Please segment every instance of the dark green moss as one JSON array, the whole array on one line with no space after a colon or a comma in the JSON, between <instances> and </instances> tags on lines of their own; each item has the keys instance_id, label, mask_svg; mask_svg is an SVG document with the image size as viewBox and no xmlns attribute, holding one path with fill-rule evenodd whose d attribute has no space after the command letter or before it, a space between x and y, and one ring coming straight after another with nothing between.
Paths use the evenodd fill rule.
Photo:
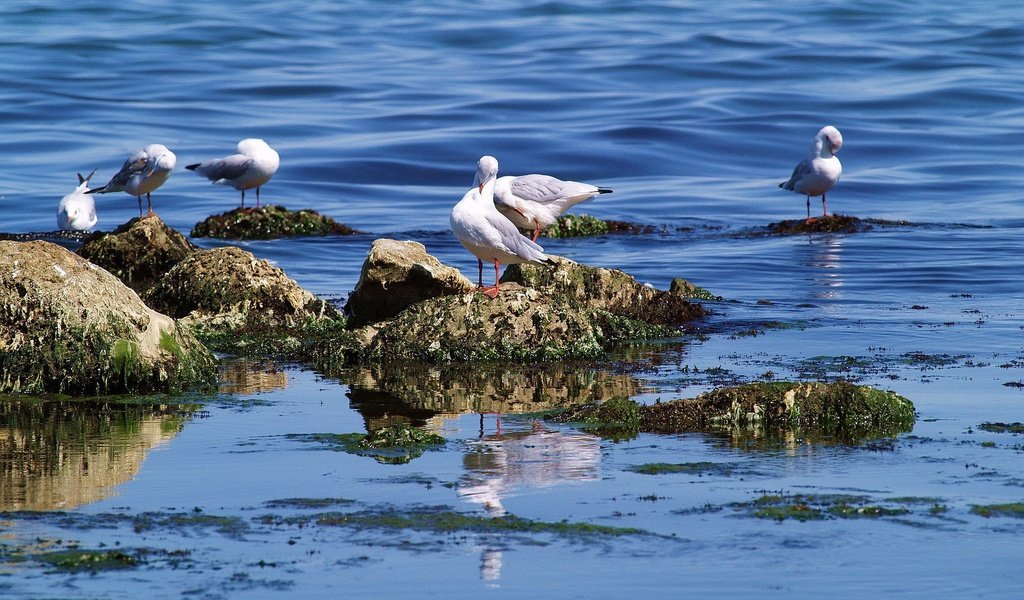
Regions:
<instances>
[{"instance_id":1,"label":"dark green moss","mask_svg":"<svg viewBox=\"0 0 1024 600\"><path fill-rule=\"evenodd\" d=\"M403 512L387 511L364 511L352 513L330 513L319 515L316 521L318 525L360 528L377 528L395 530L409 530L439 533L471 532L478 533L511 533L552 534L564 537L647 536L652 534L642 529L616 527L580 522L559 521L555 522L536 521L512 515L490 517L454 512L449 510L428 508Z\"/></svg>"},{"instance_id":2,"label":"dark green moss","mask_svg":"<svg viewBox=\"0 0 1024 600\"><path fill-rule=\"evenodd\" d=\"M809 223L806 219L789 220L768 224L767 229L771 234L780 235L788 235L812 233L855 233L869 231L873 226L856 217L843 215L830 215L814 218Z\"/></svg>"},{"instance_id":3,"label":"dark green moss","mask_svg":"<svg viewBox=\"0 0 1024 600\"><path fill-rule=\"evenodd\" d=\"M544 236L554 238L561 238L595 236L611 233L625 233L640 234L653 233L658 230L654 226L638 224L612 220L603 220L586 214L573 215L561 215L557 221L542 232Z\"/></svg>"},{"instance_id":4,"label":"dark green moss","mask_svg":"<svg viewBox=\"0 0 1024 600\"><path fill-rule=\"evenodd\" d=\"M736 466L728 463L704 462L696 462L692 463L649 463L632 466L628 470L638 473L651 475L681 473L695 475L711 475L732 476L736 471Z\"/></svg>"},{"instance_id":5,"label":"dark green moss","mask_svg":"<svg viewBox=\"0 0 1024 600\"><path fill-rule=\"evenodd\" d=\"M204 237L239 240L258 239L273 239L287 237L340 235L352 235L360 232L312 210L304 210L292 211L281 206L271 205L258 208L238 208L222 214L209 217L205 220L195 225L191 233L191 237Z\"/></svg>"},{"instance_id":6,"label":"dark green moss","mask_svg":"<svg viewBox=\"0 0 1024 600\"><path fill-rule=\"evenodd\" d=\"M547 419L554 422L575 424L586 430L607 438L619 440L630 439L637 436L640 430L642 407L634 401L627 398L614 398L600 404L589 404L553 412L548 415Z\"/></svg>"},{"instance_id":7,"label":"dark green moss","mask_svg":"<svg viewBox=\"0 0 1024 600\"><path fill-rule=\"evenodd\" d=\"M333 450L371 457L384 464L404 464L422 455L426 450L440 449L447 441L442 437L405 424L398 424L392 426L378 429L366 435L357 433L343 434L322 433L310 434L291 434L286 437L299 441L320 443Z\"/></svg>"},{"instance_id":8,"label":"dark green moss","mask_svg":"<svg viewBox=\"0 0 1024 600\"><path fill-rule=\"evenodd\" d=\"M869 504L868 497L843 494L766 494L746 503L733 503L732 507L752 517L782 521L790 519L801 521L829 519L833 518L852 519L865 518L872 519L908 515L911 511L902 507L888 507L883 505Z\"/></svg>"},{"instance_id":9,"label":"dark green moss","mask_svg":"<svg viewBox=\"0 0 1024 600\"><path fill-rule=\"evenodd\" d=\"M82 571L98 572L99 571L128 569L139 566L142 562L135 556L119 550L103 550L69 549L37 555L35 559L58 570L75 572Z\"/></svg>"},{"instance_id":10,"label":"dark green moss","mask_svg":"<svg viewBox=\"0 0 1024 600\"><path fill-rule=\"evenodd\" d=\"M984 505L972 505L970 511L971 513L988 518L993 517L1010 517L1019 519L1024 518L1024 502L1017 502L1013 503Z\"/></svg>"},{"instance_id":11,"label":"dark green moss","mask_svg":"<svg viewBox=\"0 0 1024 600\"><path fill-rule=\"evenodd\" d=\"M1024 423L1018 422L1010 423L994 422L996 423L987 422L979 425L978 429L989 432L996 433L1008 433L1017 434L1024 433Z\"/></svg>"},{"instance_id":12,"label":"dark green moss","mask_svg":"<svg viewBox=\"0 0 1024 600\"><path fill-rule=\"evenodd\" d=\"M336 506L342 506L354 504L355 500L340 498L287 498L285 499L272 500L265 503L265 507L274 508L314 509L321 509Z\"/></svg>"}]
</instances>

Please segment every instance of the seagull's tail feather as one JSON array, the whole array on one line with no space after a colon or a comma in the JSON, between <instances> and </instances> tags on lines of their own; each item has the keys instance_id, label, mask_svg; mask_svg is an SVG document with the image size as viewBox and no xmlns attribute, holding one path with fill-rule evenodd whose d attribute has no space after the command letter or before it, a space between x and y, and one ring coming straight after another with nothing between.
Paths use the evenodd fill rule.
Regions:
<instances>
[{"instance_id":1,"label":"seagull's tail feather","mask_svg":"<svg viewBox=\"0 0 1024 600\"><path fill-rule=\"evenodd\" d=\"M602 194L611 193L613 192L613 190L608 188L598 188L598 194Z\"/></svg>"},{"instance_id":2,"label":"seagull's tail feather","mask_svg":"<svg viewBox=\"0 0 1024 600\"><path fill-rule=\"evenodd\" d=\"M93 169L88 176L84 177L79 173L76 173L80 185L88 183L95 173L97 169Z\"/></svg>"},{"instance_id":3,"label":"seagull's tail feather","mask_svg":"<svg viewBox=\"0 0 1024 600\"><path fill-rule=\"evenodd\" d=\"M104 186L87 190L83 193L88 194L94 194L98 193L101 194L106 193L107 189L108 186Z\"/></svg>"},{"instance_id":4,"label":"seagull's tail feather","mask_svg":"<svg viewBox=\"0 0 1024 600\"><path fill-rule=\"evenodd\" d=\"M199 167L201 163L195 163L197 164L186 165L185 169L189 170L194 171Z\"/></svg>"}]
</instances>

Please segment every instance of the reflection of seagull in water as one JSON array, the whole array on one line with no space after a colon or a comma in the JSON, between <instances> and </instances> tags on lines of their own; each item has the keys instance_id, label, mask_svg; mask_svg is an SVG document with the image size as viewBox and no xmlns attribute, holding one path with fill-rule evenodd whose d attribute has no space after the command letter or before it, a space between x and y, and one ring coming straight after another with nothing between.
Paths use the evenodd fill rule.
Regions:
<instances>
[{"instance_id":1,"label":"reflection of seagull in water","mask_svg":"<svg viewBox=\"0 0 1024 600\"><path fill-rule=\"evenodd\" d=\"M807 195L807 223L814 221L810 216L810 197L820 195L822 199L823 215L827 217L826 193L838 182L842 172L842 166L835 154L842 147L843 139L838 129L832 126L825 126L817 133L808 158L799 163L795 168L789 180L779 184L780 188Z\"/></svg>"},{"instance_id":2,"label":"reflection of seagull in water","mask_svg":"<svg viewBox=\"0 0 1024 600\"><path fill-rule=\"evenodd\" d=\"M123 191L138 197L140 215L142 215L141 196L146 195L149 210L149 214L153 214L151 199L151 193L162 185L170 175L176 163L176 155L165 146L160 144L150 144L143 149L135 152L126 160L121 168L104 187L87 190L87 194L99 193L101 194L119 191Z\"/></svg>"},{"instance_id":3,"label":"reflection of seagull in water","mask_svg":"<svg viewBox=\"0 0 1024 600\"><path fill-rule=\"evenodd\" d=\"M611 189L597 187L589 184L572 181L564 181L547 175L530 174L522 176L506 176L497 178L494 189L494 202L497 209L520 229L533 231L531 238L534 243L542 230L555 222L559 216L576 204L589 200L600 194L611 193Z\"/></svg>"},{"instance_id":4,"label":"reflection of seagull in water","mask_svg":"<svg viewBox=\"0 0 1024 600\"><path fill-rule=\"evenodd\" d=\"M260 207L260 188L271 179L280 166L280 155L262 139L248 138L237 143L237 153L221 158L210 159L200 163L187 165L186 169L194 171L216 184L227 184L241 191L241 205L244 209L245 190L256 188L256 208Z\"/></svg>"},{"instance_id":5,"label":"reflection of seagull in water","mask_svg":"<svg viewBox=\"0 0 1024 600\"><path fill-rule=\"evenodd\" d=\"M87 192L90 179L95 174L95 170L85 178L78 174L79 185L74 191L66 195L60 200L57 212L57 220L59 229L63 231L89 231L95 226L98 220L96 213L94 200Z\"/></svg>"},{"instance_id":6,"label":"reflection of seagull in water","mask_svg":"<svg viewBox=\"0 0 1024 600\"><path fill-rule=\"evenodd\" d=\"M500 264L534 263L551 262L540 246L523 236L512 222L498 211L494 203L494 187L498 169L498 162L494 157L484 156L478 161L476 183L453 208L450 217L451 229L461 244L478 258L479 276L478 285L483 294L495 299L499 293L499 276ZM483 260L493 263L495 272L495 285L484 287L482 283Z\"/></svg>"}]
</instances>

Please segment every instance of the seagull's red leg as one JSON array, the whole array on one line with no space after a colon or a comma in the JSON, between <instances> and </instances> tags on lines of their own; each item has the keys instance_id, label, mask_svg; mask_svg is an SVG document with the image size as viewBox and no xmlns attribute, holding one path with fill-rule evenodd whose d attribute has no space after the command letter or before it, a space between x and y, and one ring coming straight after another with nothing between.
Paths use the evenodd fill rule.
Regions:
<instances>
[{"instance_id":1,"label":"seagull's red leg","mask_svg":"<svg viewBox=\"0 0 1024 600\"><path fill-rule=\"evenodd\" d=\"M138 204L140 213L140 217L143 215L141 199L141 194L137 196Z\"/></svg>"},{"instance_id":2,"label":"seagull's red leg","mask_svg":"<svg viewBox=\"0 0 1024 600\"><path fill-rule=\"evenodd\" d=\"M810 197L808 194L807 199L807 218L805 222L805 224L810 224L816 221L817 219L810 216Z\"/></svg>"},{"instance_id":3,"label":"seagull's red leg","mask_svg":"<svg viewBox=\"0 0 1024 600\"><path fill-rule=\"evenodd\" d=\"M483 264L481 259L478 259L478 288L483 288L482 277Z\"/></svg>"},{"instance_id":4,"label":"seagull's red leg","mask_svg":"<svg viewBox=\"0 0 1024 600\"><path fill-rule=\"evenodd\" d=\"M152 206L150 193L147 193L147 197L148 215L153 215L154 213Z\"/></svg>"},{"instance_id":5,"label":"seagull's red leg","mask_svg":"<svg viewBox=\"0 0 1024 600\"><path fill-rule=\"evenodd\" d=\"M826 199L826 195L827 194L823 193L822 198L823 212L823 216L827 217L828 215L827 210Z\"/></svg>"},{"instance_id":6,"label":"seagull's red leg","mask_svg":"<svg viewBox=\"0 0 1024 600\"><path fill-rule=\"evenodd\" d=\"M532 242L536 242L538 238L541 231L540 221L537 221L534 232L532 236Z\"/></svg>"},{"instance_id":7,"label":"seagull's red leg","mask_svg":"<svg viewBox=\"0 0 1024 600\"><path fill-rule=\"evenodd\" d=\"M494 286L489 286L481 290L485 295L493 299L497 297L499 293L499 272L500 264L497 259L493 259L493 261L495 272L495 282Z\"/></svg>"}]
</instances>

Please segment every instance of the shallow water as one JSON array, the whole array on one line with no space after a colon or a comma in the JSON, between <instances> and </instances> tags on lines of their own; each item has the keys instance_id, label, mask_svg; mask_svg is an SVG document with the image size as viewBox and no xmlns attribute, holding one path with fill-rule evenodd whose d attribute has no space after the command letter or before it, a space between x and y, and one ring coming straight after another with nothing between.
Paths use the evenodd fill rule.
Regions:
<instances>
[{"instance_id":1,"label":"shallow water","mask_svg":"<svg viewBox=\"0 0 1024 600\"><path fill-rule=\"evenodd\" d=\"M1024 520L971 513L971 506L1024 501L1020 435L982 431L980 423L1021 421L1024 355L1020 258L1024 251L1021 154L1024 35L1017 3L727 3L723 4L515 2L504 10L453 3L220 3L184 10L173 3L5 2L0 8L0 121L0 231L17 234L53 230L57 200L75 187L75 171L109 179L130 150L158 140L177 152L179 169L152 198L159 214L179 231L238 202L236 191L207 184L182 166L229 152L242 137L264 137L282 153L282 168L262 192L263 201L316 209L369 234L242 244L320 295L342 300L352 288L371 240L383 235L422 241L433 254L473 276L476 264L447 230L448 212L469 185L477 157L494 153L506 173L543 172L614 188L577 212L656 225L663 234L544 241L548 252L627 271L661 288L680 275L725 297L699 333L656 348L633 348L607 369L555 368L461 378L445 369L428 370L410 381L364 370L327 378L290 365L227 363L219 395L184 399L200 405L170 409L112 401L33 408L5 401L2 508L45 511L2 515L0 592L10 597L309 597L333 590L355 596L583 596L598 591L676 598L681 591L711 595L987 596L1014 597L1023 583L1017 563ZM788 440L764 443L699 435L644 435L620 443L515 415L561 403L627 395L646 402L694 395L719 383L764 378L846 378L895 390L913 400L920 416L912 433L855 447ZM826 122L843 131L843 178L828 200L834 211L896 222L857 235L763 236L764 224L804 215L804 198L777 189ZM596 535L342 526L308 520L332 512L409 514L427 506L478 516L506 514L532 520L640 528L652 534ZM408 418L451 440L399 466L338 451L308 434L364 432L370 424ZM831 493L910 513L876 518L775 521L751 516L751 501L776 493L816 495L824 512ZM147 564L124 571L65 573L19 558L76 543L87 549L151 549ZM136 214L135 199L114 193L97 198L101 229L109 230ZM650 463L730 463L731 471L644 475L629 467Z\"/></svg>"}]
</instances>

